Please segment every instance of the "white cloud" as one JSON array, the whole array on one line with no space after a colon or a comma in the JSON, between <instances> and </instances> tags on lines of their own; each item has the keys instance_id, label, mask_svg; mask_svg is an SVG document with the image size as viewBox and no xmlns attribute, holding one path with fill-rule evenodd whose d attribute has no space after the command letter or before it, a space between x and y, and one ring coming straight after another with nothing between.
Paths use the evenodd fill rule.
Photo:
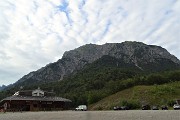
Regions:
<instances>
[{"instance_id":1,"label":"white cloud","mask_svg":"<svg viewBox=\"0 0 180 120\"><path fill-rule=\"evenodd\" d=\"M44 66L49 63L60 59L64 52L78 47L85 44L90 43L103 44L107 42L121 42L126 40L139 41L145 42L147 44L152 44L161 46L165 48L180 59L180 43L178 39L180 38L180 1L176 0L132 0L1 0L0 3L0 84L8 84L16 81L21 77L31 71Z\"/></svg>"}]
</instances>

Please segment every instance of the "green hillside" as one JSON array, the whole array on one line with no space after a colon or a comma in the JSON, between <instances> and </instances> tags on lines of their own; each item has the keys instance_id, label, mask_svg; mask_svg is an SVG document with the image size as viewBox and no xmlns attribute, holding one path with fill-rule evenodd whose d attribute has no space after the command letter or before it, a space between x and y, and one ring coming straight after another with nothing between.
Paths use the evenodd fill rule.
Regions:
<instances>
[{"instance_id":1,"label":"green hillside","mask_svg":"<svg viewBox=\"0 0 180 120\"><path fill-rule=\"evenodd\" d=\"M70 76L66 77L61 81L53 82L39 82L31 84L25 81L24 84L19 84L4 91L0 92L0 99L2 99L7 96L14 94L14 92L19 90L20 89L22 85L24 90L30 90L35 89L39 87L44 90L49 91L53 90L56 94L58 96L64 97L72 100L72 107L76 106L80 104L85 104L90 105L99 101L108 96L123 90L139 85L154 85L154 84L158 85L171 82L180 81L180 72L179 70L173 71L167 71L155 73L156 69L154 66L155 71L150 73L148 69L145 71L140 69L133 64L122 62L122 60L117 59L113 57L107 56L103 56L103 57L92 63L87 65L81 70L78 71Z\"/></svg>"},{"instance_id":2,"label":"green hillside","mask_svg":"<svg viewBox=\"0 0 180 120\"><path fill-rule=\"evenodd\" d=\"M168 105L170 108L173 105L175 100L180 99L180 81L178 82L174 82L161 85L157 85L145 86L144 85L138 86L133 87L116 93L105 98L94 104L90 105L90 109L93 110L107 110L111 109L115 106L119 106L128 105L131 107L132 105L132 109L140 109L140 108L142 104L157 105L161 106L164 105Z\"/></svg>"},{"instance_id":3,"label":"green hillside","mask_svg":"<svg viewBox=\"0 0 180 120\"><path fill-rule=\"evenodd\" d=\"M180 80L180 71L168 71L159 73L147 74L138 73L134 71L123 70L119 68L109 67L101 67L100 69L94 68L88 68L88 67L82 71L80 71L76 74L62 81L45 84L37 84L29 86L24 86L24 89L28 90L29 89L35 89L39 86L41 89L49 91L54 90L54 91L58 97L59 96L67 98L72 100L73 101L72 106L76 106L80 104L86 104L90 105L99 101L108 96L123 90L134 87L135 86L142 85L146 85L146 86L150 85L157 86L162 84L175 82ZM144 93L136 96L138 96L142 95L142 97L142 98L146 98L147 101L156 100L154 97L158 97L160 93L159 93L155 96L156 92L155 90L154 94ZM0 97L3 98L6 96L12 95L14 92L18 90L18 87L15 87L15 88L8 90L0 92ZM128 91L127 89L127 94L131 97L135 97L138 92L134 91ZM172 92L167 84L168 91L166 92ZM133 102L138 102L135 100L140 100L132 98ZM170 97L171 94L167 94L167 98L171 98ZM148 87L145 87L139 86L141 88L148 89ZM111 105L106 108L102 108L105 109L110 109ZM161 91L161 92L166 91L164 87ZM138 87L132 88L136 90L138 90ZM146 95L150 97L144 97L143 95ZM176 94L175 93L174 96L174 100L176 96ZM125 97L122 99L127 100L124 98L128 98L129 97ZM117 100L114 97L113 100ZM130 95L133 93L134 96ZM114 104L114 102L111 103ZM145 91L147 90L142 90Z\"/></svg>"}]
</instances>

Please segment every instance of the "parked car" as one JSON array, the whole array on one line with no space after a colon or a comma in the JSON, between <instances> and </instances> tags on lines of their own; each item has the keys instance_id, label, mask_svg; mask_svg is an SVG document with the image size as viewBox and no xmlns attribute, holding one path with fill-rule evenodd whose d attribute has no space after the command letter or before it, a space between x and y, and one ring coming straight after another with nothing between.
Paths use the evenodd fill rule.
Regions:
<instances>
[{"instance_id":1,"label":"parked car","mask_svg":"<svg viewBox=\"0 0 180 120\"><path fill-rule=\"evenodd\" d=\"M180 110L180 105L178 104L174 104L173 108L175 109L173 110Z\"/></svg>"},{"instance_id":2,"label":"parked car","mask_svg":"<svg viewBox=\"0 0 180 120\"><path fill-rule=\"evenodd\" d=\"M164 110L168 110L168 106L163 105L162 107L161 105L161 109Z\"/></svg>"},{"instance_id":3,"label":"parked car","mask_svg":"<svg viewBox=\"0 0 180 120\"><path fill-rule=\"evenodd\" d=\"M150 110L151 109L149 105L142 105L142 110Z\"/></svg>"},{"instance_id":4,"label":"parked car","mask_svg":"<svg viewBox=\"0 0 180 120\"><path fill-rule=\"evenodd\" d=\"M129 107L127 106L123 106L122 105L121 110L129 110Z\"/></svg>"},{"instance_id":5,"label":"parked car","mask_svg":"<svg viewBox=\"0 0 180 120\"><path fill-rule=\"evenodd\" d=\"M158 106L152 106L152 110L159 110Z\"/></svg>"},{"instance_id":6,"label":"parked car","mask_svg":"<svg viewBox=\"0 0 180 120\"><path fill-rule=\"evenodd\" d=\"M80 111L87 111L87 106L85 105L80 105L76 108L75 109L75 110Z\"/></svg>"},{"instance_id":7,"label":"parked car","mask_svg":"<svg viewBox=\"0 0 180 120\"><path fill-rule=\"evenodd\" d=\"M121 107L117 106L113 107L113 110L121 110Z\"/></svg>"}]
</instances>

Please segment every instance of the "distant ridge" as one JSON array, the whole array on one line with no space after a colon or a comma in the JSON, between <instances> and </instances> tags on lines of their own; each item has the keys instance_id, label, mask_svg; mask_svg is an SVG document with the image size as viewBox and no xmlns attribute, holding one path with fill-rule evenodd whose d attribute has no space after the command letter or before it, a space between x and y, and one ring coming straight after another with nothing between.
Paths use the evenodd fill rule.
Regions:
<instances>
[{"instance_id":1,"label":"distant ridge","mask_svg":"<svg viewBox=\"0 0 180 120\"><path fill-rule=\"evenodd\" d=\"M0 91L7 87L8 86L3 85L1 86L0 87Z\"/></svg>"},{"instance_id":2,"label":"distant ridge","mask_svg":"<svg viewBox=\"0 0 180 120\"><path fill-rule=\"evenodd\" d=\"M36 71L31 72L28 74L24 76L11 86L30 85L36 83L47 83L55 81L59 81L63 80L64 77L68 77L69 75L74 74L83 68L87 65L102 59L104 61L105 58L108 58L108 61L112 61L111 60L112 57L116 62L115 64L119 67L125 68L129 68L138 69L139 71L148 72L155 72L167 70L179 69L180 67L180 60L175 57L175 56L170 54L167 50L159 46L151 45L147 45L141 42L135 42L125 41L127 42L117 43L107 43L103 45L88 44L80 47L73 50L68 51L64 53L63 57L56 62L52 63L49 64ZM104 65L108 65L112 62L107 63L109 64L104 63Z\"/></svg>"}]
</instances>

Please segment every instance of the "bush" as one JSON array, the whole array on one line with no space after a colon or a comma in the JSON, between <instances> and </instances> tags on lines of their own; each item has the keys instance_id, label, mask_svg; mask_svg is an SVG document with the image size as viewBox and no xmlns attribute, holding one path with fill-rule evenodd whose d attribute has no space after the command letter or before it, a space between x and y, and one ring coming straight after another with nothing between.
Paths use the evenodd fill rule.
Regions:
<instances>
[{"instance_id":1,"label":"bush","mask_svg":"<svg viewBox=\"0 0 180 120\"><path fill-rule=\"evenodd\" d=\"M89 92L87 100L88 104L92 104L99 101L100 100L105 96L102 95L104 94L99 91L92 91L90 92Z\"/></svg>"},{"instance_id":2,"label":"bush","mask_svg":"<svg viewBox=\"0 0 180 120\"><path fill-rule=\"evenodd\" d=\"M175 100L170 100L167 102L168 106L174 107L172 106L176 103Z\"/></svg>"},{"instance_id":3,"label":"bush","mask_svg":"<svg viewBox=\"0 0 180 120\"><path fill-rule=\"evenodd\" d=\"M159 74L153 74L149 76L148 75L147 82L148 85L159 84L157 85L162 84L168 82L166 78Z\"/></svg>"},{"instance_id":4,"label":"bush","mask_svg":"<svg viewBox=\"0 0 180 120\"><path fill-rule=\"evenodd\" d=\"M98 106L97 109L98 110L103 110L103 107L102 106Z\"/></svg>"},{"instance_id":5,"label":"bush","mask_svg":"<svg viewBox=\"0 0 180 120\"><path fill-rule=\"evenodd\" d=\"M161 95L172 94L170 95L176 94L175 88L171 86L165 85L157 86L156 84L153 89L152 88L151 92L159 96L160 95Z\"/></svg>"},{"instance_id":6,"label":"bush","mask_svg":"<svg viewBox=\"0 0 180 120\"><path fill-rule=\"evenodd\" d=\"M140 104L141 103L137 100L133 100L125 101L127 100L123 100L119 103L121 103L121 106L128 106L130 110L131 109L137 109L141 107Z\"/></svg>"}]
</instances>

